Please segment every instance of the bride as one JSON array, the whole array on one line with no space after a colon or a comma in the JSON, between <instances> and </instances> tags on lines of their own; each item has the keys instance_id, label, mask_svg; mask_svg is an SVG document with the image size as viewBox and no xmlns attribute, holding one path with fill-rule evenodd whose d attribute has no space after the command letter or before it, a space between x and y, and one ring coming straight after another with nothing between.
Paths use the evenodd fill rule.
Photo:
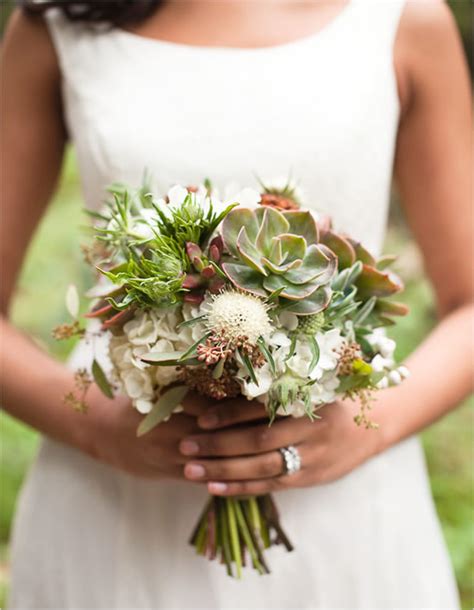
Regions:
<instances>
[{"instance_id":1,"label":"bride","mask_svg":"<svg viewBox=\"0 0 474 610\"><path fill-rule=\"evenodd\" d=\"M471 233L469 202L471 127L469 81L458 35L447 6L439 1L307 0L181 0L53 1L29 1L11 17L3 47L2 210L3 402L9 413L43 433L45 437L18 504L13 540L10 609L32 608L381 609L458 609L456 588L434 510L417 433L455 407L470 392L472 354L468 331L472 320ZM232 181L247 185L256 173L263 178L293 174L305 188L307 203L331 215L337 228L352 233L377 254L384 239L390 183L394 173L409 224L420 247L436 293L440 322L409 360L412 377L400 387L379 392L375 413L379 431L358 429L351 421L357 405L340 401L324 409L322 421L282 419L270 429L255 423L245 401L236 408L193 400L188 414L180 414L139 440L135 434L138 416L123 397L110 401L93 389L87 417L67 409L61 399L73 386L71 367L90 361L87 345L78 346L69 368L53 360L7 322L8 305L28 242L54 190L67 140L75 145L86 205L98 208L106 185L116 180L138 185L146 166L164 189L175 183L195 184L210 174L221 187ZM265 578L249 573L241 583L227 578L218 565L200 560L184 543L207 491L220 495L276 493L289 535L297 544L297 554L272 550L273 573ZM284 475L278 448L297 445L303 468L293 476Z\"/></svg>"}]
</instances>

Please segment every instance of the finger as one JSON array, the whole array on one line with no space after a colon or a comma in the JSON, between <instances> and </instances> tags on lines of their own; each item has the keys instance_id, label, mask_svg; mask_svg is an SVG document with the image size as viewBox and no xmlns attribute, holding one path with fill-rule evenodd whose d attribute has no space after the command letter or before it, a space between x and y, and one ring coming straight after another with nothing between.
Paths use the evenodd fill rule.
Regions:
<instances>
[{"instance_id":1,"label":"finger","mask_svg":"<svg viewBox=\"0 0 474 610\"><path fill-rule=\"evenodd\" d=\"M264 405L254 400L250 401L241 398L224 401L213 406L198 418L198 425L204 429L215 429L222 428L241 423L264 419L268 419L268 415Z\"/></svg>"},{"instance_id":2,"label":"finger","mask_svg":"<svg viewBox=\"0 0 474 610\"><path fill-rule=\"evenodd\" d=\"M216 404L216 400L193 391L189 391L184 398L182 402L182 405L184 412L190 415L199 416L207 411Z\"/></svg>"},{"instance_id":3,"label":"finger","mask_svg":"<svg viewBox=\"0 0 474 610\"><path fill-rule=\"evenodd\" d=\"M162 422L151 430L146 434L137 438L138 441L144 443L161 444L167 441L177 444L179 440L188 435L198 433L199 431L195 417L182 413L176 413L166 421Z\"/></svg>"},{"instance_id":4,"label":"finger","mask_svg":"<svg viewBox=\"0 0 474 610\"><path fill-rule=\"evenodd\" d=\"M207 486L210 494L221 496L256 496L283 490L302 485L297 485L297 475L282 475L282 476L265 479L229 482L230 481L215 481L209 482Z\"/></svg>"},{"instance_id":5,"label":"finger","mask_svg":"<svg viewBox=\"0 0 474 610\"><path fill-rule=\"evenodd\" d=\"M271 427L266 424L245 427L238 429L229 429L205 434L188 436L181 441L179 448L183 455L209 457L242 456L263 453L291 445L299 444L313 432L316 423L304 418L295 419L288 417L274 423Z\"/></svg>"},{"instance_id":6,"label":"finger","mask_svg":"<svg viewBox=\"0 0 474 610\"><path fill-rule=\"evenodd\" d=\"M277 451L273 451L256 456L222 459L193 461L186 464L184 468L184 474L187 479L204 481L209 480L230 480L228 481L255 479L261 479L278 476L282 474L284 470L284 465L282 455Z\"/></svg>"}]
</instances>

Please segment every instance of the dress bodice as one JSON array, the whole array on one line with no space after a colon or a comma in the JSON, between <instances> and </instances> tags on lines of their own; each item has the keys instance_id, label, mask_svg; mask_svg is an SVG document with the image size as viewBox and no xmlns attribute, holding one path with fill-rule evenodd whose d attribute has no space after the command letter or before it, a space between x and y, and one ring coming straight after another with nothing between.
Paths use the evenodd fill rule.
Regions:
<instances>
[{"instance_id":1,"label":"dress bodice","mask_svg":"<svg viewBox=\"0 0 474 610\"><path fill-rule=\"evenodd\" d=\"M60 63L66 124L77 153L84 196L89 207L98 207L103 199L105 185L118 180L138 187L146 167L160 192L175 183L194 184L208 177L220 188L230 183L253 186L257 176L264 180L291 176L305 190L305 204L331 215L337 228L351 233L376 253L381 247L385 230L399 108L392 49L403 0L352 0L324 30L293 42L257 49L198 47L151 39L116 28L110 30L67 21L57 9L47 12L47 20Z\"/></svg>"}]
</instances>

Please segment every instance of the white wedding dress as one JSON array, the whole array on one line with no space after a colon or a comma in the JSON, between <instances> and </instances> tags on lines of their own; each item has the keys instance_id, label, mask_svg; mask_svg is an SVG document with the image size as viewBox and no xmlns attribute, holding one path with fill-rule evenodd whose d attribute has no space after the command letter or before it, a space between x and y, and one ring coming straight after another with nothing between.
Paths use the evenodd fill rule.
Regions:
<instances>
[{"instance_id":1,"label":"white wedding dress","mask_svg":"<svg viewBox=\"0 0 474 610\"><path fill-rule=\"evenodd\" d=\"M194 184L209 176L218 187L235 181L243 186L256 183L256 174L264 179L292 176L305 188L307 204L332 215L336 226L362 240L374 253L380 250L384 237L399 109L392 53L403 1L353 0L324 30L297 41L262 49L201 48L149 39L120 30L105 31L69 22L53 9L46 17L61 65L67 126L78 155L84 195L89 208L99 207L105 186L114 180L139 185L146 166L152 173L160 191L175 183ZM192 483L144 481L122 474L64 445L45 439L20 497L13 540L10 608L107 609L329 609L360 610L458 608L456 588L431 497L422 451L418 439L413 437L373 459L334 483L277 494L283 523L297 550L291 554L277 547L268 553L273 574L262 578L249 571L240 583L227 577L222 566L197 557L186 542L206 496L205 489ZM73 364L82 364L90 357L84 345L73 355Z\"/></svg>"}]
</instances>

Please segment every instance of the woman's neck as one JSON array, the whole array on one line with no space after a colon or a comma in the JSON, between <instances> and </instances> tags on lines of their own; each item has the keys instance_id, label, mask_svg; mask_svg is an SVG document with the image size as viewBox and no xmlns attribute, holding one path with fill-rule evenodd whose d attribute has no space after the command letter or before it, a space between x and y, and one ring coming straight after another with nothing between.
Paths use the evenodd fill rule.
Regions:
<instances>
[{"instance_id":1,"label":"woman's neck","mask_svg":"<svg viewBox=\"0 0 474 610\"><path fill-rule=\"evenodd\" d=\"M138 35L178 43L199 46L258 47L277 45L308 36L324 28L346 8L351 0L319 0L315 1L283 0L168 0L156 13L140 26L129 30Z\"/></svg>"}]
</instances>

